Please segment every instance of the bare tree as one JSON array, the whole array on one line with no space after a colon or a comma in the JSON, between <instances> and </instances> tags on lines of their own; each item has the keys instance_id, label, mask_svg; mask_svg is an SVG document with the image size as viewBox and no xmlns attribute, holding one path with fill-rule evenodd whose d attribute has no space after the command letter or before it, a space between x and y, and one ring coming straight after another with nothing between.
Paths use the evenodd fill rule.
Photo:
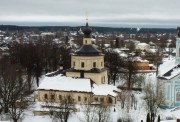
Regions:
<instances>
[{"instance_id":1,"label":"bare tree","mask_svg":"<svg viewBox=\"0 0 180 122\"><path fill-rule=\"evenodd\" d=\"M121 75L121 78L125 80L126 81L127 89L130 90L136 82L140 82L138 81L137 80L139 76L138 74L137 76L137 70L136 65L133 60L133 57L131 56L127 56L129 57L125 59L124 61L124 65L123 69L125 70L120 71Z\"/></svg>"},{"instance_id":2,"label":"bare tree","mask_svg":"<svg viewBox=\"0 0 180 122\"><path fill-rule=\"evenodd\" d=\"M105 65L109 70L109 79L115 86L115 83L117 79L119 74L119 70L123 65L123 61L120 57L118 53L111 51L107 51L109 52L105 52Z\"/></svg>"},{"instance_id":3,"label":"bare tree","mask_svg":"<svg viewBox=\"0 0 180 122\"><path fill-rule=\"evenodd\" d=\"M17 122L20 118L25 108L26 102L24 98L25 98L27 89L27 85L25 81L24 82L25 77L23 78L21 73L19 69L20 69L20 67L19 65L11 64L7 58L2 58L0 61L0 97L1 99L0 104L5 113L10 113L11 116L14 122Z\"/></svg>"},{"instance_id":4,"label":"bare tree","mask_svg":"<svg viewBox=\"0 0 180 122\"><path fill-rule=\"evenodd\" d=\"M154 86L152 85L154 84L149 83L144 86L145 95L144 100L146 101L147 109L151 114L151 118L152 117L152 115L156 116L157 110L159 105L164 103L164 97L161 93L161 95L158 95L156 91ZM153 117L151 120L153 119L154 121Z\"/></svg>"},{"instance_id":5,"label":"bare tree","mask_svg":"<svg viewBox=\"0 0 180 122\"><path fill-rule=\"evenodd\" d=\"M74 101L72 95L61 96L61 98L56 98L55 92L51 91L49 94L47 99L45 99L44 108L47 109L48 109L50 116L51 117L53 118L53 121L67 122L69 117L71 113L75 111ZM57 100L58 99L60 100Z\"/></svg>"},{"instance_id":6,"label":"bare tree","mask_svg":"<svg viewBox=\"0 0 180 122\"><path fill-rule=\"evenodd\" d=\"M110 119L110 108L109 106L97 105L93 105L87 104L89 105L85 105L83 109L84 113L84 118L82 119L81 117L81 121L84 122L108 122Z\"/></svg>"}]
</instances>

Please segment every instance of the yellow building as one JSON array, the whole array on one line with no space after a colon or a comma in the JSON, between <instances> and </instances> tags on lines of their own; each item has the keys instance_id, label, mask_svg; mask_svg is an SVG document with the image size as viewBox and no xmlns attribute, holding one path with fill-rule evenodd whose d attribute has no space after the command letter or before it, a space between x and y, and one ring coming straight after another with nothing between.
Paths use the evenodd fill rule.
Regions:
<instances>
[{"instance_id":1,"label":"yellow building","mask_svg":"<svg viewBox=\"0 0 180 122\"><path fill-rule=\"evenodd\" d=\"M88 26L88 23L86 23L86 27L83 31L84 34L83 43L82 47L71 56L71 68L67 70L66 71L66 76L58 75L51 77L46 76L40 85L38 89L38 100L42 102L50 100L56 102L60 102L69 97L71 97L73 102L76 104L96 104L111 105L115 105L117 101L119 98L119 91L117 87L112 85L108 84L107 70L104 66L104 54L103 54L92 45L91 36L90 38L91 30Z\"/></svg>"},{"instance_id":2,"label":"yellow building","mask_svg":"<svg viewBox=\"0 0 180 122\"><path fill-rule=\"evenodd\" d=\"M94 47L93 48L92 42L90 37L91 31L88 26L88 23L86 23L86 28L83 30L84 34L83 42L83 46L71 56L71 69L68 69L66 73L66 76L73 77L85 78L89 78L94 82L97 84L106 84L108 83L107 70L104 66L104 54L103 54L98 50Z\"/></svg>"}]
</instances>

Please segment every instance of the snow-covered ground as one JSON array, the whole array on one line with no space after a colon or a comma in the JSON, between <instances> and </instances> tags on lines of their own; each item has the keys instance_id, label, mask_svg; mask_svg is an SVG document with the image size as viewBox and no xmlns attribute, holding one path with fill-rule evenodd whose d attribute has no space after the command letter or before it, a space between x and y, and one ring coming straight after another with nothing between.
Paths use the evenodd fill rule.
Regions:
<instances>
[{"instance_id":1,"label":"snow-covered ground","mask_svg":"<svg viewBox=\"0 0 180 122\"><path fill-rule=\"evenodd\" d=\"M128 111L126 107L123 110L121 107L121 103L119 102L116 106L111 108L110 113L110 121L108 122L117 122L118 118L122 118L129 117L134 122L139 122L142 120L145 122L146 120L147 111L147 107L145 102L143 99L144 93L137 92L133 92L134 95L137 100L137 106L136 110L133 108ZM23 122L52 122L52 118L51 118L48 116L34 116L33 111L36 109L38 109L39 105L35 104L30 107L24 113ZM158 109L157 114L158 115L160 115L161 119L164 120L168 118L170 119L176 119L179 117L180 119L180 108L175 108L170 110L170 109L165 110L163 109ZM76 112L72 114L71 115L68 120L68 122L82 122L79 120L83 120L83 113L82 111L80 112ZM156 85L156 73L149 73L145 75L145 83L151 83L155 85ZM163 60L163 65L167 65L166 66L166 70L173 67L172 62L175 60L172 58L168 58ZM159 69L159 74L163 74L163 73L165 70L165 69L161 68L161 65ZM40 79L43 80L44 76ZM176 121L174 120L171 122ZM115 107L115 112L114 110Z\"/></svg>"}]
</instances>

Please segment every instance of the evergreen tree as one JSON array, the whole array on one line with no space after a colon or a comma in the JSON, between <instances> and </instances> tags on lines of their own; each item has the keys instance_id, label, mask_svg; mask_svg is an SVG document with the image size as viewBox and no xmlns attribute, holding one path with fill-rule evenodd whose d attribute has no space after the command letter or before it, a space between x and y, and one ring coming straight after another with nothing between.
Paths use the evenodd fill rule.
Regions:
<instances>
[{"instance_id":1,"label":"evergreen tree","mask_svg":"<svg viewBox=\"0 0 180 122\"><path fill-rule=\"evenodd\" d=\"M158 115L158 122L160 122L160 115Z\"/></svg>"},{"instance_id":2,"label":"evergreen tree","mask_svg":"<svg viewBox=\"0 0 180 122\"><path fill-rule=\"evenodd\" d=\"M150 122L150 116L148 112L146 122Z\"/></svg>"}]
</instances>

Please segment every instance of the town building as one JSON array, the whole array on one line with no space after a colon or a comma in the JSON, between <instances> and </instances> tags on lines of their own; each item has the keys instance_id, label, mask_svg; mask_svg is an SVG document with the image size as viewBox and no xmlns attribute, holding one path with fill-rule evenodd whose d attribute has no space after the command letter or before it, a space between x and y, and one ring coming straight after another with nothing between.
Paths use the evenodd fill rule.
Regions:
<instances>
[{"instance_id":1,"label":"town building","mask_svg":"<svg viewBox=\"0 0 180 122\"><path fill-rule=\"evenodd\" d=\"M149 50L150 48L149 44L145 43L138 43L136 46L136 50L140 50L144 51L145 50Z\"/></svg>"}]
</instances>

